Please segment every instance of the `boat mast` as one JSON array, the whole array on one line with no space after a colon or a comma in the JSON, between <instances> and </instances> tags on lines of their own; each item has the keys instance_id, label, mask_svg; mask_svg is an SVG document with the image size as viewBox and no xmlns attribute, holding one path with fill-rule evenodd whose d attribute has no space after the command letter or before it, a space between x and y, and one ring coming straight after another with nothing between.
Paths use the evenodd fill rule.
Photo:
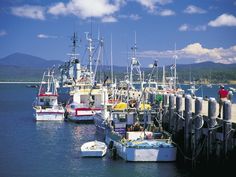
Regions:
<instances>
[{"instance_id":1,"label":"boat mast","mask_svg":"<svg viewBox=\"0 0 236 177\"><path fill-rule=\"evenodd\" d=\"M162 83L164 87L165 85L165 66L163 64L163 72Z\"/></svg>"},{"instance_id":2,"label":"boat mast","mask_svg":"<svg viewBox=\"0 0 236 177\"><path fill-rule=\"evenodd\" d=\"M131 47L132 52L133 52L131 60L130 71L131 69L130 74L130 85L133 86L133 70L135 67L136 71L137 72L138 72L140 82L142 82L142 74L140 68L140 64L136 56L137 47L136 38L136 31L135 34L135 38L134 45L135 46Z\"/></svg>"},{"instance_id":3,"label":"boat mast","mask_svg":"<svg viewBox=\"0 0 236 177\"><path fill-rule=\"evenodd\" d=\"M177 81L177 77L176 66L176 61L178 58L178 56L176 54L176 42L175 44L175 52L174 50L175 55L173 56L174 60L174 90L176 90Z\"/></svg>"},{"instance_id":4,"label":"boat mast","mask_svg":"<svg viewBox=\"0 0 236 177\"><path fill-rule=\"evenodd\" d=\"M89 32L85 32L86 36L86 40L87 39L89 45L88 45L87 49L89 53L89 71L91 78L93 77L92 74L92 58L94 47L92 46L92 42L93 42L91 37L89 36ZM91 80L93 80L92 78Z\"/></svg>"},{"instance_id":5,"label":"boat mast","mask_svg":"<svg viewBox=\"0 0 236 177\"><path fill-rule=\"evenodd\" d=\"M99 63L103 63L103 52L104 48L103 50L104 46L104 42L103 38L98 37L99 43L99 48L98 55L96 61L95 70L94 71L93 82L94 84L96 76L98 65ZM101 81L101 72L100 74L100 83Z\"/></svg>"},{"instance_id":6,"label":"boat mast","mask_svg":"<svg viewBox=\"0 0 236 177\"><path fill-rule=\"evenodd\" d=\"M111 82L113 85L113 52L112 54L113 50L112 52L113 48L112 43L112 33L111 36L111 62L110 60L111 66Z\"/></svg>"},{"instance_id":7,"label":"boat mast","mask_svg":"<svg viewBox=\"0 0 236 177\"><path fill-rule=\"evenodd\" d=\"M47 92L51 91L50 90L50 70L48 68L48 72L47 77L48 77L47 82Z\"/></svg>"}]
</instances>

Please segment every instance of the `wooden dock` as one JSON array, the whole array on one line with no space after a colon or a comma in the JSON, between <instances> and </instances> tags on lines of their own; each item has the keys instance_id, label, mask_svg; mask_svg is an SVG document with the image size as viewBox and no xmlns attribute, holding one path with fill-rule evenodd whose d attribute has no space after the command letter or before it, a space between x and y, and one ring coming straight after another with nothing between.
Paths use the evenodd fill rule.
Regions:
<instances>
[{"instance_id":1,"label":"wooden dock","mask_svg":"<svg viewBox=\"0 0 236 177\"><path fill-rule=\"evenodd\" d=\"M174 141L178 148L178 153L182 156L178 157L183 160L186 164L190 164L195 167L199 164L203 164L207 166L214 163L220 164L229 160L236 161L236 104L231 104L230 100L225 102L222 108L221 118L218 118L219 110L219 105L214 97L204 101L202 98L193 98L189 95L181 96L183 95L163 94L161 104L157 104L157 109L160 109L159 114L157 117L163 126L163 129L171 133Z\"/></svg>"},{"instance_id":2,"label":"wooden dock","mask_svg":"<svg viewBox=\"0 0 236 177\"><path fill-rule=\"evenodd\" d=\"M202 110L202 114L205 116L209 115L208 114L208 101L204 100L203 101ZM235 123L236 123L236 104L232 104L231 113L231 117L232 117L231 121ZM195 112L195 99L192 99L192 112ZM216 109L217 113L216 116L218 116L219 112L219 104L216 105ZM182 109L184 110L185 99L183 97L183 102ZM222 107L221 118L222 120L223 114L222 116L223 112L223 108Z\"/></svg>"}]
</instances>

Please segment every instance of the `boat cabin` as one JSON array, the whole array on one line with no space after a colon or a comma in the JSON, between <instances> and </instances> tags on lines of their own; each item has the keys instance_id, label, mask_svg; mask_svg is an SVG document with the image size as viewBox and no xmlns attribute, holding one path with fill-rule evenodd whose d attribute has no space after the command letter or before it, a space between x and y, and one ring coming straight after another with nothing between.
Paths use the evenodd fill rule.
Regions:
<instances>
[{"instance_id":1,"label":"boat cabin","mask_svg":"<svg viewBox=\"0 0 236 177\"><path fill-rule=\"evenodd\" d=\"M146 128L153 123L154 117L154 115L150 112L143 112L143 111L138 113L136 112L130 112L124 111L126 112L120 111L116 111L111 113L111 117L112 121L111 123L114 129L114 131L123 135L125 135L127 131L142 131Z\"/></svg>"},{"instance_id":2,"label":"boat cabin","mask_svg":"<svg viewBox=\"0 0 236 177\"><path fill-rule=\"evenodd\" d=\"M47 93L47 92L43 94L39 94L38 97L37 102L37 106L40 106L44 108L50 108L57 104L58 103L57 100L58 95L57 94Z\"/></svg>"}]
</instances>

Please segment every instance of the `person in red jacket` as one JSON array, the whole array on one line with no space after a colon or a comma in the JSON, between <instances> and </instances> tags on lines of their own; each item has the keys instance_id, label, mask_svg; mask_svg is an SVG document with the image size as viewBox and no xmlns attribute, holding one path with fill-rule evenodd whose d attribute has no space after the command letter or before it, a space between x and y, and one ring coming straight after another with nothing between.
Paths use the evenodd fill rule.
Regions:
<instances>
[{"instance_id":1,"label":"person in red jacket","mask_svg":"<svg viewBox=\"0 0 236 177\"><path fill-rule=\"evenodd\" d=\"M220 119L221 115L221 111L224 103L227 99L228 95L228 91L225 89L223 85L221 85L220 88L219 92L218 90L219 102L219 114L218 116Z\"/></svg>"}]
</instances>

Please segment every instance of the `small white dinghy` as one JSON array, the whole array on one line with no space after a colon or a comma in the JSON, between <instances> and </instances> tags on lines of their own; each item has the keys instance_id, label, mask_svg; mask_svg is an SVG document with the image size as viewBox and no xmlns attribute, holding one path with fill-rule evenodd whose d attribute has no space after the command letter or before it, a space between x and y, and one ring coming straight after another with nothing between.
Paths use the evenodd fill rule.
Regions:
<instances>
[{"instance_id":1,"label":"small white dinghy","mask_svg":"<svg viewBox=\"0 0 236 177\"><path fill-rule=\"evenodd\" d=\"M103 142L95 140L96 141L92 141L84 143L81 147L81 156L84 157L102 157L106 154L107 150L107 145Z\"/></svg>"}]
</instances>

